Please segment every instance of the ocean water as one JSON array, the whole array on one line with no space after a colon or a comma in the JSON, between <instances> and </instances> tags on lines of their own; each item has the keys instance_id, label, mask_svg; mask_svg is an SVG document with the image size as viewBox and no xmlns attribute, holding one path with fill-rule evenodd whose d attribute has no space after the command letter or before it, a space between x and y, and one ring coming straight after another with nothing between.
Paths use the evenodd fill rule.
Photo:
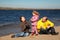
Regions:
<instances>
[{"instance_id":1,"label":"ocean water","mask_svg":"<svg viewBox=\"0 0 60 40\"><path fill-rule=\"evenodd\" d=\"M21 16L25 16L27 20L31 20L30 19L32 16L32 11L34 10L0 10L0 26L10 24L19 23L19 17ZM49 17L47 18L53 21L54 22L56 22L56 20L60 20L60 10L35 10L38 11L40 14L40 18L44 16L45 16Z\"/></svg>"}]
</instances>

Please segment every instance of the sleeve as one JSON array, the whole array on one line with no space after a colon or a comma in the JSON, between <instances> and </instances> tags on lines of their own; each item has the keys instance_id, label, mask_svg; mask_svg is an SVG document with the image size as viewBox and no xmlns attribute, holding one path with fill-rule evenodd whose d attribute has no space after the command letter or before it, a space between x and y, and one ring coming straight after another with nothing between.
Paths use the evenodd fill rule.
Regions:
<instances>
[{"instance_id":1,"label":"sleeve","mask_svg":"<svg viewBox=\"0 0 60 40\"><path fill-rule=\"evenodd\" d=\"M26 25L28 28L29 30L31 27L31 26L30 22L27 22L27 25Z\"/></svg>"},{"instance_id":2,"label":"sleeve","mask_svg":"<svg viewBox=\"0 0 60 40\"><path fill-rule=\"evenodd\" d=\"M49 20L48 21L49 25L52 27L54 27L54 23Z\"/></svg>"},{"instance_id":3,"label":"sleeve","mask_svg":"<svg viewBox=\"0 0 60 40\"><path fill-rule=\"evenodd\" d=\"M23 32L26 27L22 24L24 23L20 23L21 32L22 30Z\"/></svg>"},{"instance_id":4,"label":"sleeve","mask_svg":"<svg viewBox=\"0 0 60 40\"><path fill-rule=\"evenodd\" d=\"M38 17L34 16L31 18L31 21L37 21L39 17L37 16Z\"/></svg>"}]
</instances>

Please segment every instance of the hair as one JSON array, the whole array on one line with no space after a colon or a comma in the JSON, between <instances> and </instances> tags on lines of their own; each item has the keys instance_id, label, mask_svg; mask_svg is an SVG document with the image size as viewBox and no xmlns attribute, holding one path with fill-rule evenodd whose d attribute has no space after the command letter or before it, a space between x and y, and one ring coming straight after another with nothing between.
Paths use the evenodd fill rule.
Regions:
<instances>
[{"instance_id":1,"label":"hair","mask_svg":"<svg viewBox=\"0 0 60 40\"><path fill-rule=\"evenodd\" d=\"M46 21L48 18L47 16L43 16L46 17Z\"/></svg>"},{"instance_id":2,"label":"hair","mask_svg":"<svg viewBox=\"0 0 60 40\"><path fill-rule=\"evenodd\" d=\"M31 12L35 14L37 15L40 15L39 12L35 11Z\"/></svg>"},{"instance_id":3,"label":"hair","mask_svg":"<svg viewBox=\"0 0 60 40\"><path fill-rule=\"evenodd\" d=\"M20 20L22 23L22 19L21 21L22 17L23 17L25 16L20 16Z\"/></svg>"}]
</instances>

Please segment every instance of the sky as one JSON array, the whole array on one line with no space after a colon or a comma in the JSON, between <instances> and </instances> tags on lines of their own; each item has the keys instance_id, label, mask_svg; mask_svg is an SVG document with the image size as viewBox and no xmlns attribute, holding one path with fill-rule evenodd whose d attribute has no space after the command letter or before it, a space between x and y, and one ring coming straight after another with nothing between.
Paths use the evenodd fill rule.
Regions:
<instances>
[{"instance_id":1,"label":"sky","mask_svg":"<svg viewBox=\"0 0 60 40\"><path fill-rule=\"evenodd\" d=\"M48 8L49 9L60 9L60 0L0 0L0 7L6 7L19 8L33 8L44 9Z\"/></svg>"}]
</instances>

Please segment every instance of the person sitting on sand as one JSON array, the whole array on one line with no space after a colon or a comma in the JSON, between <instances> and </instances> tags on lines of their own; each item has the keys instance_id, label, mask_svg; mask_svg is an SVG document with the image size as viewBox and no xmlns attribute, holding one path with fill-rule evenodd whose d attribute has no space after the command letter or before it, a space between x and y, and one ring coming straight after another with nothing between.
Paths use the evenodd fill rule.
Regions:
<instances>
[{"instance_id":1,"label":"person sitting on sand","mask_svg":"<svg viewBox=\"0 0 60 40\"><path fill-rule=\"evenodd\" d=\"M28 36L29 35L30 23L26 21L25 17L23 16L20 17L20 21L21 23L20 24L21 32L16 34L12 36L12 38L15 37L21 37Z\"/></svg>"},{"instance_id":2,"label":"person sitting on sand","mask_svg":"<svg viewBox=\"0 0 60 40\"><path fill-rule=\"evenodd\" d=\"M49 20L48 19L45 15L44 17L37 22L37 28L39 32L39 33L43 34L47 34L51 33L53 35L59 34L57 32L56 34L54 27L54 23Z\"/></svg>"}]
</instances>

